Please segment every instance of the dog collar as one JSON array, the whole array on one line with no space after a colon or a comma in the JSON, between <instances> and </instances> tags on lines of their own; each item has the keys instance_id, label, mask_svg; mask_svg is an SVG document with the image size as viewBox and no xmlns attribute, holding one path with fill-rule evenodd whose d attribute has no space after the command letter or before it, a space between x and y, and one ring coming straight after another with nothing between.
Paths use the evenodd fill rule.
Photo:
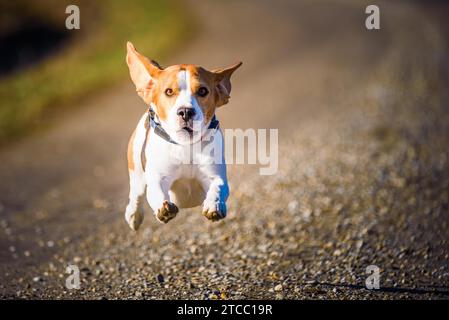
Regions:
<instances>
[{"instance_id":1,"label":"dog collar","mask_svg":"<svg viewBox=\"0 0 449 320\"><path fill-rule=\"evenodd\" d=\"M149 125L153 128L154 132L163 139L170 143L174 144L178 144L177 142L172 139L162 126L160 122L158 121L157 116L155 112L151 106L149 107L148 116L148 121ZM219 121L217 120L215 115L214 115L208 127L208 130L212 130L220 128L219 127Z\"/></svg>"}]
</instances>

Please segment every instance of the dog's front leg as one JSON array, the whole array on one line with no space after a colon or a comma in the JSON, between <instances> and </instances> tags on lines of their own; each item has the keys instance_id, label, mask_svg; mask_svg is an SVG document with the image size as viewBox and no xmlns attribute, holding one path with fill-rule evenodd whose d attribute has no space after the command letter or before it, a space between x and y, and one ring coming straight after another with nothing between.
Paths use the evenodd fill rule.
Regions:
<instances>
[{"instance_id":1,"label":"dog's front leg","mask_svg":"<svg viewBox=\"0 0 449 320\"><path fill-rule=\"evenodd\" d=\"M160 177L156 175L152 175L152 176L147 182L147 200L155 215L157 219L161 222L166 223L175 217L178 212L178 207L174 203L170 202L170 200L168 192L170 188L172 182L169 178L165 177Z\"/></svg>"},{"instance_id":2,"label":"dog's front leg","mask_svg":"<svg viewBox=\"0 0 449 320\"><path fill-rule=\"evenodd\" d=\"M203 215L208 219L213 221L217 221L221 219L225 218L227 211L226 205L226 201L229 195L229 187L227 182L226 177L219 176L215 176L204 181L203 186L205 190L208 190L203 205Z\"/></svg>"}]
</instances>

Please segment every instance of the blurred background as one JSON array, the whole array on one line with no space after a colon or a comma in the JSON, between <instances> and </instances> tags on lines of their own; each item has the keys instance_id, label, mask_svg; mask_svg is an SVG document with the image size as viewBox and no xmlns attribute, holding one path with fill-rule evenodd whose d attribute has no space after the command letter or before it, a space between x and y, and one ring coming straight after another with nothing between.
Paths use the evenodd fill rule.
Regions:
<instances>
[{"instance_id":1,"label":"blurred background","mask_svg":"<svg viewBox=\"0 0 449 320\"><path fill-rule=\"evenodd\" d=\"M449 211L449 199L448 28L449 7L445 1L375 1L380 9L380 30L367 30L365 25L367 1L344 0L218 1L173 0L87 1L0 1L0 298L7 299L21 298L150 299L196 298L205 299L264 298L272 299L447 298L449 294ZM145 108L130 81L125 58L127 41L131 40L139 51L164 66L188 62L212 69L241 61L245 63L233 76L232 101L216 112L222 128L279 128L279 170L274 176L260 176L257 166L228 165L231 194L228 204L228 218L216 224L205 220L199 208L183 211L167 225L158 224L147 206L144 225L134 234L123 219L128 190L126 143ZM81 269L81 290L70 290L65 287L66 265L75 264ZM373 264L381 269L381 290L371 291L365 288L366 267ZM80 30L66 30L67 6L73 4L80 8Z\"/></svg>"},{"instance_id":2,"label":"blurred background","mask_svg":"<svg viewBox=\"0 0 449 320\"><path fill-rule=\"evenodd\" d=\"M179 9L171 3L160 1L132 1L124 7L119 1L111 1L107 5L89 1L61 1L45 0L34 4L30 1L1 2L0 48L2 64L0 69L1 93L0 140L5 143L11 137L20 135L26 127L43 125L51 107L62 109L61 104L67 105L94 91L115 83L127 73L122 64L123 58L123 44L128 39L142 40L142 49L149 49L148 43L152 43L151 50L157 55L167 52L181 36L186 36L187 32ZM69 16L65 9L72 4L77 5L82 13L80 21L82 25L79 30L66 28L66 20Z\"/></svg>"}]
</instances>

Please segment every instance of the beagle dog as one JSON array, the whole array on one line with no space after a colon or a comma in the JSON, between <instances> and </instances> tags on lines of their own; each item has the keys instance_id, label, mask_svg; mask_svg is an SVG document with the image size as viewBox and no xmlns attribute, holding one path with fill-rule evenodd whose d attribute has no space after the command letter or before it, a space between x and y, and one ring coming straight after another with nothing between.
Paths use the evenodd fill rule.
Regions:
<instances>
[{"instance_id":1,"label":"beagle dog","mask_svg":"<svg viewBox=\"0 0 449 320\"><path fill-rule=\"evenodd\" d=\"M233 73L243 63L239 62L231 67L209 71L197 65L183 64L163 68L156 62L148 59L137 51L132 43L128 42L126 60L132 80L138 94L148 106L148 111L142 116L129 141L128 148L128 164L130 183L129 202L126 208L125 216L130 228L137 231L143 220L143 201L144 195L157 218L161 223L166 223L175 217L180 208L189 208L202 205L202 212L205 217L213 222L222 219L226 216L226 203L229 193L224 155L223 135L214 116L216 108L226 104L230 97L231 87L230 78Z\"/></svg>"}]
</instances>

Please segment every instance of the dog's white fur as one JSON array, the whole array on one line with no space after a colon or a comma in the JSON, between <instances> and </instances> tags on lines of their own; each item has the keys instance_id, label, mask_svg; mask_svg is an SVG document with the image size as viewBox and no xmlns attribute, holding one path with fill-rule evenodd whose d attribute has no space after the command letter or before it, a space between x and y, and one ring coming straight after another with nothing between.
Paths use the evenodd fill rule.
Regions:
<instances>
[{"instance_id":1,"label":"dog's white fur","mask_svg":"<svg viewBox=\"0 0 449 320\"><path fill-rule=\"evenodd\" d=\"M226 201L229 195L229 190L226 172L226 165L223 157L221 163L216 164L209 154L204 154L204 150L221 150L223 156L223 136L221 130L216 130L211 138L206 141L198 141L193 145L171 144L154 133L153 127L151 130L144 153L147 160L144 171L143 169L139 152L133 152L133 158L135 165L134 169L129 171L130 183L129 202L126 208L125 217L131 228L137 230L143 220L143 198L145 194L148 202L155 214L166 199L180 208L189 208L203 205L203 212L218 212L223 218L226 214ZM136 128L133 150L142 150L146 133L145 123L149 114L145 113L140 120ZM196 164L185 164L192 162Z\"/></svg>"},{"instance_id":2,"label":"dog's white fur","mask_svg":"<svg viewBox=\"0 0 449 320\"><path fill-rule=\"evenodd\" d=\"M165 120L160 119L161 125L177 144L170 143L155 133L152 127L147 129L145 122L148 121L148 111L143 115L137 125L132 143L132 154L133 168L129 170L130 185L129 202L126 208L125 217L129 225L133 230L137 230L143 221L143 199L145 195L148 202L158 219L162 222L168 222L160 219L158 213L167 208L167 204L174 205L178 208L189 208L202 205L204 215L213 221L226 217L226 201L229 195L229 188L227 180L223 137L221 130L206 130L210 122L204 123L205 116L195 94L190 87L190 74L188 70L180 70L177 76L178 93L174 104L170 109ZM177 110L182 107L192 107L195 111L194 122L200 124L200 130L195 130L192 137L179 127ZM221 160L213 159L214 155L209 153L210 150L219 151ZM146 162L143 167L141 153L144 144ZM177 210L170 212L169 220L176 214ZM158 110L158 106L152 105L154 110ZM149 136L146 130L150 130ZM209 135L206 140L205 134Z\"/></svg>"}]
</instances>

